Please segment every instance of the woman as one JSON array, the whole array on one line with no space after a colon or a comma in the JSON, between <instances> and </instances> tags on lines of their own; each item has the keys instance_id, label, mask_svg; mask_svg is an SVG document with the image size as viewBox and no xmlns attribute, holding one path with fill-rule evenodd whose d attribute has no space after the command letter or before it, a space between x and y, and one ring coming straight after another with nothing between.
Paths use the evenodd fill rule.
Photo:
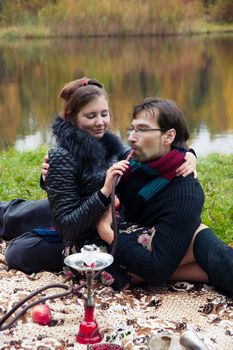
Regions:
<instances>
[{"instance_id":1,"label":"woman","mask_svg":"<svg viewBox=\"0 0 233 350\"><path fill-rule=\"evenodd\" d=\"M109 132L110 122L110 114L107 94L102 84L94 79L82 78L66 84L59 94L64 103L61 115L57 117L53 126L53 131L57 138L57 145L49 153L49 166L45 181L45 185L47 192L54 224L58 229L61 240L57 236L53 236L54 230L36 230L32 233L28 233L12 241L6 252L6 260L9 266L23 271L27 273L37 272L42 270L57 271L62 270L62 251L65 245L66 255L73 251L72 246L77 251L87 242L102 244L96 228L96 223L109 207L112 179L116 174L121 175L127 167L127 161L120 161L128 156L129 150L123 146L118 137ZM185 175L193 171L193 166L188 159L177 171L179 175ZM107 169L115 163L111 168L111 172L106 173Z\"/></svg>"}]
</instances>

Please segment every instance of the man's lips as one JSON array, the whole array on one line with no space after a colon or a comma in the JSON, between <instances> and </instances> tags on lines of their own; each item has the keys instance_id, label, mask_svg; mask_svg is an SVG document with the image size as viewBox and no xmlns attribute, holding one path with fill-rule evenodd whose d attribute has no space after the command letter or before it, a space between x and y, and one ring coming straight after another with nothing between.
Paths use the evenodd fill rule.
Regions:
<instances>
[{"instance_id":1,"label":"man's lips","mask_svg":"<svg viewBox=\"0 0 233 350\"><path fill-rule=\"evenodd\" d=\"M138 151L134 148L133 147L130 153L130 159L134 157L136 155L136 151Z\"/></svg>"}]
</instances>

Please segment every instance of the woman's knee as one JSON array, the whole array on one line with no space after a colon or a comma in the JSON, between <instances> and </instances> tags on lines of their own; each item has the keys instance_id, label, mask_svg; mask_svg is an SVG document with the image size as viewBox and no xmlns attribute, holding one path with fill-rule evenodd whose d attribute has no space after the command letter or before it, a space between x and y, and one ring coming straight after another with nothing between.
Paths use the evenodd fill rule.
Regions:
<instances>
[{"instance_id":1,"label":"woman's knee","mask_svg":"<svg viewBox=\"0 0 233 350\"><path fill-rule=\"evenodd\" d=\"M61 271L62 267L62 252L63 246L62 242L49 242L45 239L35 234L31 233L27 233L11 241L5 255L6 261L10 267L24 272L28 274L41 271L43 270L47 271L56 272Z\"/></svg>"},{"instance_id":2,"label":"woman's knee","mask_svg":"<svg viewBox=\"0 0 233 350\"><path fill-rule=\"evenodd\" d=\"M61 267L61 243L56 244L56 243L51 244L44 239L37 235L29 232L11 241L6 251L5 255L6 261L10 268L13 268L24 272L29 274L43 270L50 271L55 271Z\"/></svg>"},{"instance_id":3,"label":"woman's knee","mask_svg":"<svg viewBox=\"0 0 233 350\"><path fill-rule=\"evenodd\" d=\"M31 273L30 268L30 264L28 264L28 255L30 255L30 253L29 249L26 245L22 244L20 240L16 239L15 239L10 242L10 243L5 253L5 258L7 263L10 268L14 268L18 270L20 270L26 273Z\"/></svg>"}]
</instances>

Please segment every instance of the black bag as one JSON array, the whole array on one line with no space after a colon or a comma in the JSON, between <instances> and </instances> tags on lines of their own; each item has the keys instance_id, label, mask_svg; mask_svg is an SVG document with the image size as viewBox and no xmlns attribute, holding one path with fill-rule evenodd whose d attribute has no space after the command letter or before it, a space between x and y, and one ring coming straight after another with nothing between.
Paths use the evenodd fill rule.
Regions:
<instances>
[{"instance_id":1,"label":"black bag","mask_svg":"<svg viewBox=\"0 0 233 350\"><path fill-rule=\"evenodd\" d=\"M8 202L0 202L0 238L6 240L10 240L21 235L26 232L32 232L36 228L45 228L53 226L52 220L50 212L48 199L42 199L38 200L26 201L22 199L17 198L12 200Z\"/></svg>"}]
</instances>

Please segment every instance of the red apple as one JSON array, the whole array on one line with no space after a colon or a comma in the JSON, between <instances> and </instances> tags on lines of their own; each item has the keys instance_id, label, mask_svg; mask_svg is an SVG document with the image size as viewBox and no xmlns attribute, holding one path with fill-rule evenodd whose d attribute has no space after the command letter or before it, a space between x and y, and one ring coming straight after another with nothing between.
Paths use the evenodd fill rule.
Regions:
<instances>
[{"instance_id":1,"label":"red apple","mask_svg":"<svg viewBox=\"0 0 233 350\"><path fill-rule=\"evenodd\" d=\"M37 323L43 325L47 325L51 322L52 318L52 316L51 311L49 306L45 304L39 304L35 306L34 306L31 312L31 316L34 323Z\"/></svg>"}]
</instances>

